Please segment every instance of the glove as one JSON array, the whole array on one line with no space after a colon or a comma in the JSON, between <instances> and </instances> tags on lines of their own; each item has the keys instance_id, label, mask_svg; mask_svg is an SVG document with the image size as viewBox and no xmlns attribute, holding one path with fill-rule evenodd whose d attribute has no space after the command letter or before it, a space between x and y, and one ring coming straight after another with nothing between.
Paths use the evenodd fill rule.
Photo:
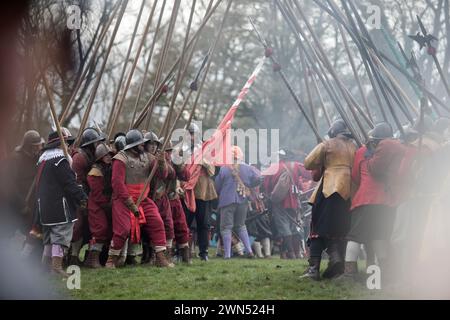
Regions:
<instances>
[{"instance_id":1,"label":"glove","mask_svg":"<svg viewBox=\"0 0 450 320\"><path fill-rule=\"evenodd\" d=\"M85 200L81 200L80 203L80 209L85 210L87 209L87 200L83 199Z\"/></svg>"},{"instance_id":2,"label":"glove","mask_svg":"<svg viewBox=\"0 0 450 320\"><path fill-rule=\"evenodd\" d=\"M126 205L129 210L133 213L135 217L139 217L140 214L139 209L135 203L134 202L132 198L128 198L126 202Z\"/></svg>"}]
</instances>

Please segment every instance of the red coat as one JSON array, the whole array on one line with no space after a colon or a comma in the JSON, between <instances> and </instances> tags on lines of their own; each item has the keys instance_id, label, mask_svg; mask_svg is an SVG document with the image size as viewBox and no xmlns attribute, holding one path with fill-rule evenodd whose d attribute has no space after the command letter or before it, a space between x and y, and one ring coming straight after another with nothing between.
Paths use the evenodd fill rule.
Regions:
<instances>
[{"instance_id":1,"label":"red coat","mask_svg":"<svg viewBox=\"0 0 450 320\"><path fill-rule=\"evenodd\" d=\"M381 204L391 206L395 203L391 193L388 193L383 183L373 178L368 169L368 159L365 158L365 154L367 150L366 146L363 146L358 149L355 155L354 162L352 169L352 180L354 184L358 186L357 190L352 199L351 210L352 210L360 206L366 205Z\"/></svg>"},{"instance_id":2,"label":"red coat","mask_svg":"<svg viewBox=\"0 0 450 320\"><path fill-rule=\"evenodd\" d=\"M266 176L263 183L266 194L271 194L281 174L284 170L284 166L287 164L291 171L295 185L299 191L302 190L302 186L300 182L300 177L302 174L302 164L298 162L285 162L281 161L278 168L278 164L272 165L266 170L261 174ZM298 209L298 202L297 195L291 191L282 202L283 208L287 208Z\"/></svg>"}]
</instances>

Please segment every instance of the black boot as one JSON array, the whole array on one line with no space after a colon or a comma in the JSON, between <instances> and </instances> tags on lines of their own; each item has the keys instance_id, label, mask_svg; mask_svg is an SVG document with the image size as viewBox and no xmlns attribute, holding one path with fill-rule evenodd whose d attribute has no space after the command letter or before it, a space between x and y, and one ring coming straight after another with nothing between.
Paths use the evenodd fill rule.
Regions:
<instances>
[{"instance_id":1,"label":"black boot","mask_svg":"<svg viewBox=\"0 0 450 320\"><path fill-rule=\"evenodd\" d=\"M320 266L321 258L319 257L311 257L309 260L309 266L308 268L300 278L309 278L313 280L318 281L320 280Z\"/></svg>"},{"instance_id":2,"label":"black boot","mask_svg":"<svg viewBox=\"0 0 450 320\"><path fill-rule=\"evenodd\" d=\"M328 251L329 260L327 268L324 272L322 276L325 278L330 279L337 277L344 273L344 263L343 258L340 251L339 244L338 242L332 241L329 246L327 251Z\"/></svg>"}]
</instances>

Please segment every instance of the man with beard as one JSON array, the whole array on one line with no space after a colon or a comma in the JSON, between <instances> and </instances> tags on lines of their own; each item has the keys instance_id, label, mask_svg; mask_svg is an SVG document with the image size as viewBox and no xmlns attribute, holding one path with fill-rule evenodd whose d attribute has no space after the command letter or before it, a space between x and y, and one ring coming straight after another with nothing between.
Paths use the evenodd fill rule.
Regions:
<instances>
[{"instance_id":1,"label":"man with beard","mask_svg":"<svg viewBox=\"0 0 450 320\"><path fill-rule=\"evenodd\" d=\"M95 161L95 152L97 144L105 140L105 137L98 133L97 129L91 128L86 128L81 135L80 148L76 150L72 156L73 160L72 168L76 175L77 181L83 188L85 193L89 195L89 186L87 180L87 176L91 168ZM74 227L73 236L71 247L71 253L69 261L69 265L81 265L81 262L79 258L79 252L84 243L88 241L89 237L87 237L89 230L87 219L87 209L78 209L77 216L77 220Z\"/></svg>"},{"instance_id":2,"label":"man with beard","mask_svg":"<svg viewBox=\"0 0 450 320\"><path fill-rule=\"evenodd\" d=\"M107 268L114 268L117 266L120 254L129 236L131 243L139 243L141 239L141 225L143 230L147 235L154 248L156 259L155 264L160 267L173 267L173 264L168 261L165 256L166 244L166 238L163 221L154 202L149 197L150 188L144 189L145 183L153 167L157 166L155 177L164 179L167 175L167 171L163 156L159 155L151 159L148 155L144 153L145 138L139 130L133 129L128 132L126 136L127 146L115 156L114 155L112 169L113 207L112 215L113 227L113 235L109 251L109 256L106 265ZM142 201L138 207L136 203L142 192L145 192Z\"/></svg>"},{"instance_id":3,"label":"man with beard","mask_svg":"<svg viewBox=\"0 0 450 320\"><path fill-rule=\"evenodd\" d=\"M111 197L112 193L111 176L112 151L106 144L99 144L96 149L95 156L96 161L92 167L88 174L87 180L90 190L88 202L88 219L91 238L89 245L89 251L86 262L86 266L92 268L100 268L101 266L99 258L104 246L111 237Z\"/></svg>"}]
</instances>

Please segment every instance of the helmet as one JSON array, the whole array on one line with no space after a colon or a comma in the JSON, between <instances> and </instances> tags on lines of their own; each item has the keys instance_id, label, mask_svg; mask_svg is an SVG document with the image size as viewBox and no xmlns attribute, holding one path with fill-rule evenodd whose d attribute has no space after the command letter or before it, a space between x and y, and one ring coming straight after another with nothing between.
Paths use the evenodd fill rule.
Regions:
<instances>
[{"instance_id":1,"label":"helmet","mask_svg":"<svg viewBox=\"0 0 450 320\"><path fill-rule=\"evenodd\" d=\"M374 128L373 129L369 131L368 135L370 140L381 140L394 137L393 136L393 130L390 124L386 122L383 122L376 124Z\"/></svg>"},{"instance_id":2,"label":"helmet","mask_svg":"<svg viewBox=\"0 0 450 320\"><path fill-rule=\"evenodd\" d=\"M95 161L98 161L108 154L112 153L112 151L106 144L102 143L96 147L95 154Z\"/></svg>"},{"instance_id":3,"label":"helmet","mask_svg":"<svg viewBox=\"0 0 450 320\"><path fill-rule=\"evenodd\" d=\"M93 128L86 128L82 133L81 137L80 146L82 148L90 145L97 142L106 140L105 139L104 135L99 134L97 130Z\"/></svg>"},{"instance_id":4,"label":"helmet","mask_svg":"<svg viewBox=\"0 0 450 320\"><path fill-rule=\"evenodd\" d=\"M152 142L161 144L161 142L157 135L154 132L150 131L146 133L145 132L144 138L145 142Z\"/></svg>"},{"instance_id":5,"label":"helmet","mask_svg":"<svg viewBox=\"0 0 450 320\"><path fill-rule=\"evenodd\" d=\"M190 123L189 127L188 128L189 133L192 134L200 131L200 129L197 124L193 123Z\"/></svg>"},{"instance_id":6,"label":"helmet","mask_svg":"<svg viewBox=\"0 0 450 320\"><path fill-rule=\"evenodd\" d=\"M345 122L341 119L339 119L332 123L332 124L327 133L330 138L334 138L339 134L350 134L350 133Z\"/></svg>"},{"instance_id":7,"label":"helmet","mask_svg":"<svg viewBox=\"0 0 450 320\"><path fill-rule=\"evenodd\" d=\"M143 134L137 129L131 129L126 135L126 145L123 150L127 150L139 145L144 144L145 142Z\"/></svg>"},{"instance_id":8,"label":"helmet","mask_svg":"<svg viewBox=\"0 0 450 320\"><path fill-rule=\"evenodd\" d=\"M164 151L168 151L173 150L173 145L171 141L169 140L164 150ZM162 145L164 144L165 140L165 139L163 136L158 142Z\"/></svg>"},{"instance_id":9,"label":"helmet","mask_svg":"<svg viewBox=\"0 0 450 320\"><path fill-rule=\"evenodd\" d=\"M16 148L17 152L25 148L27 148L33 145L40 145L44 143L45 141L36 130L29 130L24 134L21 145Z\"/></svg>"},{"instance_id":10,"label":"helmet","mask_svg":"<svg viewBox=\"0 0 450 320\"><path fill-rule=\"evenodd\" d=\"M117 151L123 150L125 148L126 144L126 137L121 135L114 140L114 145Z\"/></svg>"}]
</instances>

